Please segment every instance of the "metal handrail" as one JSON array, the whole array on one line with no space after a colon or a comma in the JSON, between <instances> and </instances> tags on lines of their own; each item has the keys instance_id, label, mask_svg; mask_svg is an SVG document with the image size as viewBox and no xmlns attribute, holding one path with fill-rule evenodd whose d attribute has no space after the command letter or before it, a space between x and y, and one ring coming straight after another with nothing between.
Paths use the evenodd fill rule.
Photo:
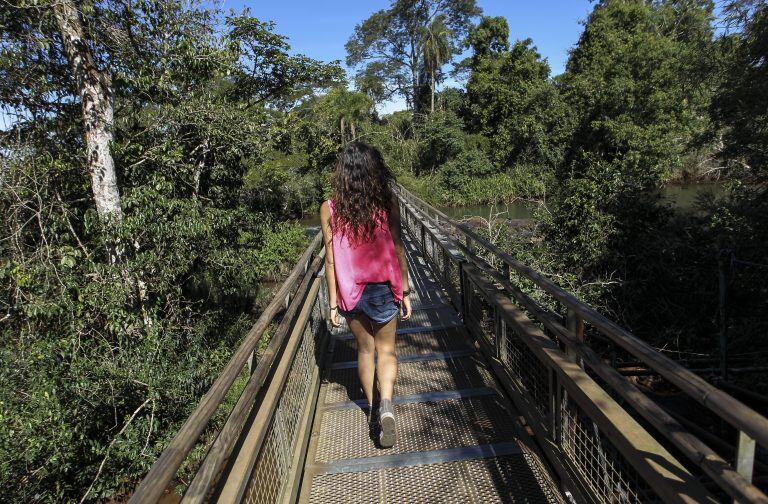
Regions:
<instances>
[{"instance_id":1,"label":"metal handrail","mask_svg":"<svg viewBox=\"0 0 768 504\"><path fill-rule=\"evenodd\" d=\"M526 416L537 437L547 441L541 446L564 481L575 481L587 495L597 483L575 469L577 463L562 438L567 425L563 400L572 402L602 433L629 465L641 483L669 502L713 502L706 488L604 389L607 385L697 467L707 474L720 488L740 502L768 502L768 498L750 482L756 441L767 446L768 420L654 349L533 269L510 256L465 225L454 220L397 184L395 188L406 225L439 279L447 289L454 305L464 316L465 323L490 358L494 372ZM315 302L322 304L318 274L322 264L322 240L319 232L204 398L156 462L132 497L130 502L156 502L169 485L263 337L265 330L283 307L287 311L236 404L187 489L183 502L200 502L211 497L211 490L218 484L214 494L240 501L251 485L268 483L255 469L271 446L264 439L276 434L270 430L284 412L278 405L301 340L294 335L305 330ZM740 431L740 446L735 469L700 439L682 427L678 421L597 356L581 337L584 321L591 324L608 339L635 356ZM549 375L547 418L536 412L529 392L514 383L503 345L513 336ZM529 280L568 309L568 316L563 318L545 308L511 282L511 270ZM489 329L472 311L480 301L491 308L493 326ZM295 462L303 459L300 452L308 437L308 420L301 420L305 432L292 438L296 449ZM281 499L295 498L296 474L301 474L300 467L291 469L295 488L280 486ZM523 313L525 309L567 348L565 352ZM500 262L501 272L476 253L479 246ZM311 416L311 394L302 410ZM588 374L579 364L588 366L595 374ZM313 325L322 312L312 313Z\"/></svg>"},{"instance_id":2,"label":"metal handrail","mask_svg":"<svg viewBox=\"0 0 768 504\"><path fill-rule=\"evenodd\" d=\"M464 225L457 222L400 186L404 193L421 205L428 208L466 237L482 246L511 268L517 273L534 282L537 286L577 314L582 320L591 324L612 341L645 363L698 402L764 446L768 447L768 419L658 351L568 292L555 283L524 263L515 259Z\"/></svg>"},{"instance_id":3,"label":"metal handrail","mask_svg":"<svg viewBox=\"0 0 768 504\"><path fill-rule=\"evenodd\" d=\"M212 416L222 403L233 384L245 366L252 357L266 330L280 311L287 305L292 293L298 284L298 280L306 275L312 262L322 243L321 233L318 232L293 269L276 293L273 299L253 326L209 390L154 464L128 502L137 504L158 501L168 487L186 458L196 444ZM275 343L263 354L252 376L264 377L273 365L278 354L279 341L275 339ZM263 379L251 380L254 384L248 391L249 395L255 396L263 385ZM232 449L233 439L227 439L227 446L221 446L219 451L228 455ZM236 408L232 414L243 416L242 408Z\"/></svg>"},{"instance_id":4,"label":"metal handrail","mask_svg":"<svg viewBox=\"0 0 768 504\"><path fill-rule=\"evenodd\" d=\"M473 264L481 267L482 271L504 286L508 293L533 314L566 345L569 350L588 365L638 412L730 495L744 502L766 502L766 496L750 482L755 448L753 438L762 444L768 435L768 420L737 400L655 350L536 271L507 254L462 224L457 222L411 193L398 183L397 193L419 210L423 217L440 229L447 224L467 240L466 246L457 240L456 245ZM741 431L742 455L746 458L734 468L697 437L687 431L670 415L621 376L612 368L601 361L587 345L580 340L578 328L584 321L589 322L612 341L642 360L689 395ZM576 319L575 323L564 326L555 314L546 310L510 282L509 275L510 268L534 283L569 309L569 319ZM473 241L484 248L505 265L504 274L499 273L474 254Z\"/></svg>"}]
</instances>

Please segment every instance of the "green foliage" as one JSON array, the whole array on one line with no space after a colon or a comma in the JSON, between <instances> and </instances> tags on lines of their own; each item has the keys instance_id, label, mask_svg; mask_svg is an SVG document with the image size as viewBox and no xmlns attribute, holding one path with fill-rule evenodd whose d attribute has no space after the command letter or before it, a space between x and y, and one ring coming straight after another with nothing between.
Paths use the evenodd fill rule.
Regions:
<instances>
[{"instance_id":1,"label":"green foliage","mask_svg":"<svg viewBox=\"0 0 768 504\"><path fill-rule=\"evenodd\" d=\"M337 62L328 65L302 55L288 55L289 46L285 36L273 33L274 22L262 22L248 15L247 11L242 15L227 18L227 22L231 29L228 43L241 57L245 64L238 65L233 73L231 92L244 101L255 103L277 105L285 108L311 93L314 88L327 88L344 80L344 74Z\"/></svg>"},{"instance_id":2,"label":"green foliage","mask_svg":"<svg viewBox=\"0 0 768 504\"><path fill-rule=\"evenodd\" d=\"M509 26L506 18L499 16L495 17L487 16L483 16L477 26L473 27L467 38L467 43L472 49L474 53L473 59L480 59L487 58L488 56L501 54L509 50Z\"/></svg>"},{"instance_id":3,"label":"green foliage","mask_svg":"<svg viewBox=\"0 0 768 504\"><path fill-rule=\"evenodd\" d=\"M400 111L384 117L380 123L372 123L364 125L363 138L380 149L390 167L398 177L407 176L418 170L418 163L419 155L422 151L421 144L418 138L419 133L413 119L411 112L407 111Z\"/></svg>"},{"instance_id":4,"label":"green foliage","mask_svg":"<svg viewBox=\"0 0 768 504\"><path fill-rule=\"evenodd\" d=\"M374 103L372 99L365 93L350 91L343 87L333 87L328 93L317 99L312 108L313 115L331 125L329 130L337 126L340 144L344 144L348 138L351 140L356 138L356 125L369 118L372 112ZM350 136L345 134L349 128Z\"/></svg>"},{"instance_id":5,"label":"green foliage","mask_svg":"<svg viewBox=\"0 0 768 504\"><path fill-rule=\"evenodd\" d=\"M768 171L768 6L762 3L749 19L741 34L725 40L726 44L735 44L732 57L725 67L725 76L713 105L713 112L719 123L726 127L724 135L725 148L722 156L727 160L740 160L748 165L754 176L764 181Z\"/></svg>"},{"instance_id":6,"label":"green foliage","mask_svg":"<svg viewBox=\"0 0 768 504\"><path fill-rule=\"evenodd\" d=\"M712 30L709 24L711 6L668 3L653 5L642 2L606 2L596 5L568 62L567 69L559 84L570 111L570 137L565 154L565 161L558 170L549 235L557 250L563 253L570 271L591 272L622 268L631 251L625 248L642 240L648 230L663 224L665 217L656 200L655 192L681 164L682 155L696 133L704 127L700 96L709 94L708 79L700 78L698 86L691 86L688 77L681 78L693 65L691 48L712 40ZM673 26L683 27L687 31L675 32Z\"/></svg>"},{"instance_id":7,"label":"green foliage","mask_svg":"<svg viewBox=\"0 0 768 504\"><path fill-rule=\"evenodd\" d=\"M473 130L481 133L490 139L494 162L506 168L519 164L538 164L553 168L561 162L563 137L556 127L564 114L562 100L549 78L549 66L538 54L530 39L516 42L510 50L504 50L506 39L495 39L507 33L508 29L503 18L484 18L480 25L470 38L473 43L474 55L469 66L471 73L467 88L468 116Z\"/></svg>"},{"instance_id":8,"label":"green foliage","mask_svg":"<svg viewBox=\"0 0 768 504\"><path fill-rule=\"evenodd\" d=\"M456 158L452 159L441 166L440 173L442 186L450 190L457 190L469 184L473 178L481 178L492 174L495 170L493 165L484 154L480 151L474 149L461 152Z\"/></svg>"},{"instance_id":9,"label":"green foliage","mask_svg":"<svg viewBox=\"0 0 768 504\"><path fill-rule=\"evenodd\" d=\"M465 134L462 128L463 124L455 114L449 111L439 111L430 115L424 122L421 133L422 137L422 143L421 152L417 174L424 173L432 174L443 164L459 155L465 148Z\"/></svg>"},{"instance_id":10,"label":"green foliage","mask_svg":"<svg viewBox=\"0 0 768 504\"><path fill-rule=\"evenodd\" d=\"M306 100L307 94L338 81L340 68L290 54L284 37L273 33L273 26L241 14L227 19L217 11L185 4L149 1L130 4L88 3L80 14L99 66L110 73L115 102L113 155L118 173L124 219L119 227L101 222L96 214L84 161L83 133L78 100L47 6L0 7L6 30L0 57L2 110L18 111L13 129L2 135L3 160L0 187L0 487L9 502L53 502L122 499L129 494L213 382L254 319L265 296L264 282L279 280L307 244L304 229L283 219L314 205L324 182L308 165L317 150L304 149L299 124L284 110ZM204 437L209 440L228 412L223 408ZM191 458L180 476L187 481L197 462ZM253 196L258 190L274 192L262 200ZM205 453L204 445L194 452L197 457Z\"/></svg>"},{"instance_id":11,"label":"green foliage","mask_svg":"<svg viewBox=\"0 0 768 504\"><path fill-rule=\"evenodd\" d=\"M441 61L447 61L451 55L459 53L462 42L471 25L471 20L482 12L474 0L447 0L443 1L427 0L415 2L411 0L392 0L389 8L377 11L355 27L355 31L345 46L347 53L346 64L351 67L359 67L358 81L363 84L360 90L379 97L396 94L405 98L410 108L418 110L418 95L424 79L426 65L424 59L425 53L432 62L432 67L436 68L437 60L433 57L439 53ZM443 34L436 37L424 36L437 31L430 32L427 27L438 19L444 29L438 30ZM430 39L434 42L439 40L439 44L429 42L430 48L425 52L425 46ZM447 41L450 50L445 52L443 47ZM448 39L447 32L453 36ZM436 51L438 44L441 50Z\"/></svg>"}]
</instances>

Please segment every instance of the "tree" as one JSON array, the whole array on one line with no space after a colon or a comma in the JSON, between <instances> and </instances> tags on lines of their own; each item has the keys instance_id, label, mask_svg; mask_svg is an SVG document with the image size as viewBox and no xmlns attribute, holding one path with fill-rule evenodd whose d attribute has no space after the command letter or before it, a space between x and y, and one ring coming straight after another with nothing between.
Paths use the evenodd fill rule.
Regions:
<instances>
[{"instance_id":1,"label":"tree","mask_svg":"<svg viewBox=\"0 0 768 504\"><path fill-rule=\"evenodd\" d=\"M373 108L373 101L368 95L358 92L350 91L343 87L335 87L317 101L315 109L320 116L331 118L338 126L341 144L347 142L346 130L348 125L350 134L349 141L357 139L356 125L370 116Z\"/></svg>"},{"instance_id":2,"label":"tree","mask_svg":"<svg viewBox=\"0 0 768 504\"><path fill-rule=\"evenodd\" d=\"M386 86L386 79L398 70L392 65L382 61L374 61L365 66L355 77L355 86L357 90L366 94L376 103L381 103L390 99L394 92Z\"/></svg>"},{"instance_id":3,"label":"tree","mask_svg":"<svg viewBox=\"0 0 768 504\"><path fill-rule=\"evenodd\" d=\"M565 74L557 82L571 113L567 121L570 138L566 147L564 161L557 170L558 182L553 199L552 241L568 260L569 267L587 276L618 270L626 271L626 263L640 244L644 233L663 224L665 217L656 195L661 185L681 167L683 157L696 135L707 127L706 103L712 84L705 62L712 44L711 2L663 2L651 4L641 1L617 1L605 0L596 5L575 48L571 52Z\"/></svg>"},{"instance_id":4,"label":"tree","mask_svg":"<svg viewBox=\"0 0 768 504\"><path fill-rule=\"evenodd\" d=\"M507 39L509 31L506 19L484 17L468 38L474 53L469 60L470 75L467 86L468 120L473 131L483 134L491 140L491 152L496 163L507 168L519 164L530 164L549 171L561 162L563 137L557 127L564 112L562 99L549 78L549 65L540 56L530 39L515 42L510 51Z\"/></svg>"},{"instance_id":5,"label":"tree","mask_svg":"<svg viewBox=\"0 0 768 504\"><path fill-rule=\"evenodd\" d=\"M117 221L122 221L122 213L116 173L110 145L113 140L113 112L111 78L107 72L97 68L90 47L90 43L84 33L76 6L71 0L62 0L54 3L53 7L61 38L77 87L77 92L81 103L86 143L86 159L92 182L92 188L97 210L102 218L113 218Z\"/></svg>"},{"instance_id":6,"label":"tree","mask_svg":"<svg viewBox=\"0 0 768 504\"><path fill-rule=\"evenodd\" d=\"M50 2L0 3L0 108L14 114L11 128L0 133L0 392L0 481L5 501L65 502L85 500L123 500L214 380L259 311L265 280L276 280L307 244L303 228L284 221L280 211L255 211L249 206L243 177L251 166L264 165L270 153L283 145L291 127L286 112L343 73L339 67L292 55L286 41L270 25L244 15L226 18L221 12L192 3L162 0L73 2ZM120 192L121 226L106 225L88 173L91 152L84 126L106 133ZM126 245L120 264L110 262L108 245L118 242ZM216 416L213 428L225 418Z\"/></svg>"},{"instance_id":7,"label":"tree","mask_svg":"<svg viewBox=\"0 0 768 504\"><path fill-rule=\"evenodd\" d=\"M725 68L725 76L713 102L712 112L719 125L725 128L724 138L725 148L721 156L729 161L737 160L745 164L750 175L764 181L768 173L768 4L759 5L745 23L742 31L724 42L735 43L730 62Z\"/></svg>"},{"instance_id":8,"label":"tree","mask_svg":"<svg viewBox=\"0 0 768 504\"><path fill-rule=\"evenodd\" d=\"M234 96L251 104L263 104L289 109L299 100L311 94L318 89L325 89L343 82L344 75L336 60L327 65L303 55L288 55L289 47L286 36L274 33L274 22L263 22L250 16L247 10L242 14L228 18L228 23L231 27L229 41L238 54L243 56L243 64L233 67L233 84L230 89Z\"/></svg>"},{"instance_id":9,"label":"tree","mask_svg":"<svg viewBox=\"0 0 768 504\"><path fill-rule=\"evenodd\" d=\"M471 26L472 19L479 15L481 11L474 0L393 0L389 9L380 10L356 26L354 33L345 46L347 51L346 63L352 67L363 65L359 74L370 76L377 75L388 92L403 96L412 110L417 108L417 95L422 84L421 73L424 67L424 56L425 30L438 16L443 15L444 24L455 37L451 40L451 55L458 53L463 39ZM371 64L379 65L370 69ZM387 72L380 72L385 67Z\"/></svg>"},{"instance_id":10,"label":"tree","mask_svg":"<svg viewBox=\"0 0 768 504\"><path fill-rule=\"evenodd\" d=\"M471 29L467 38L467 42L473 51L473 59L480 59L488 56L492 54L500 54L509 50L509 26L506 18L499 16L495 17L483 16L477 26Z\"/></svg>"},{"instance_id":11,"label":"tree","mask_svg":"<svg viewBox=\"0 0 768 504\"><path fill-rule=\"evenodd\" d=\"M434 113L435 103L436 81L441 68L450 59L452 50L451 43L451 32L445 24L445 16L441 14L434 19L426 28L425 33L425 39L423 43L423 55L425 68L430 77L431 98L430 107L430 113Z\"/></svg>"}]
</instances>

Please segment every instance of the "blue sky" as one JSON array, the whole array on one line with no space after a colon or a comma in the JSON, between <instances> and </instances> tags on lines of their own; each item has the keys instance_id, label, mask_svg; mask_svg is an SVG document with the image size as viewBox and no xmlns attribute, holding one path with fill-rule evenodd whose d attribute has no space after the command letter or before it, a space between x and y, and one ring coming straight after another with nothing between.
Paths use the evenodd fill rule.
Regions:
<instances>
[{"instance_id":1,"label":"blue sky","mask_svg":"<svg viewBox=\"0 0 768 504\"><path fill-rule=\"evenodd\" d=\"M248 6L252 15L264 21L271 20L276 23L276 31L288 37L294 53L301 53L322 61L341 60L343 65L345 54L344 45L352 33L356 25L375 11L389 6L389 0L257 0L212 0L213 4L228 9L240 10ZM485 15L506 17L510 26L510 36L512 40L530 37L540 52L549 62L553 75L563 73L568 55L568 50L575 45L583 28L579 21L585 20L592 9L592 4L587 0L477 0ZM398 100L385 105L380 111L384 113L404 108L404 102Z\"/></svg>"}]
</instances>

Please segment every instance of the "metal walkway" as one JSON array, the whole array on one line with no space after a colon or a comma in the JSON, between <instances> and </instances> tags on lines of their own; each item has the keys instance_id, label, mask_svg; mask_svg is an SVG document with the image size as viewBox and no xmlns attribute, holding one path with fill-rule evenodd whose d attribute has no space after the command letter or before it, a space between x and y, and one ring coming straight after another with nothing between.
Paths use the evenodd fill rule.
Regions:
<instances>
[{"instance_id":1,"label":"metal walkway","mask_svg":"<svg viewBox=\"0 0 768 504\"><path fill-rule=\"evenodd\" d=\"M454 502L458 503L519 502L564 502L520 420L521 416L505 397L483 357L477 350L446 294L432 276L414 243L405 238L412 290L413 315L410 321L398 322L397 350L399 367L395 388L394 402L398 423L398 441L393 448L383 449L376 447L377 432L370 432L361 406L366 404L357 374L356 343L346 324L333 332L331 347L332 357L321 385L304 473L300 501L321 504L332 502Z\"/></svg>"}]
</instances>

